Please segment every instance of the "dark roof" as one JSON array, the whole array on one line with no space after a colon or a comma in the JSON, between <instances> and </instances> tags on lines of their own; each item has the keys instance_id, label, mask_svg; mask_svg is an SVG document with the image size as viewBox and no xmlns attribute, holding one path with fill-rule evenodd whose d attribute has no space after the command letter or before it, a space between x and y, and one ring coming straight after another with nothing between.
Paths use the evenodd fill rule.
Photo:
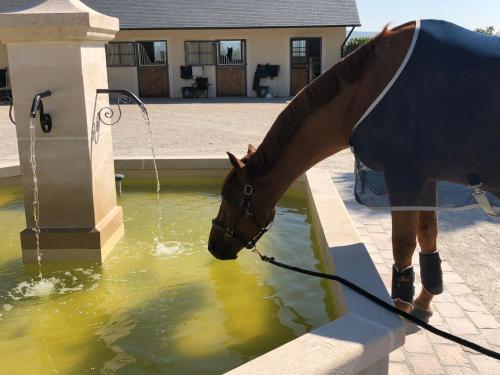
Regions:
<instances>
[{"instance_id":1,"label":"dark roof","mask_svg":"<svg viewBox=\"0 0 500 375\"><path fill-rule=\"evenodd\" d=\"M82 0L85 4L102 13L119 18L121 29L200 29L223 28L264 28L340 26L355 26L360 25L359 17L355 0L204 0ZM9 6L18 10L23 3L30 4L42 2L30 0L1 0L0 12L9 10Z\"/></svg>"}]
</instances>

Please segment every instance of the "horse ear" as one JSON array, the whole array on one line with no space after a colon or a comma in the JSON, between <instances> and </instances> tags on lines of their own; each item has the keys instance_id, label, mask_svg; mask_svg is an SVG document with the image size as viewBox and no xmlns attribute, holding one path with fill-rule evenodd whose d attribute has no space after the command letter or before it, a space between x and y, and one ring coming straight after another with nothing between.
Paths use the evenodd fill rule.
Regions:
<instances>
[{"instance_id":1,"label":"horse ear","mask_svg":"<svg viewBox=\"0 0 500 375\"><path fill-rule=\"evenodd\" d=\"M227 152L231 165L239 171L245 166L243 162L234 156L232 153L228 152Z\"/></svg>"},{"instance_id":2,"label":"horse ear","mask_svg":"<svg viewBox=\"0 0 500 375\"><path fill-rule=\"evenodd\" d=\"M249 156L256 152L256 148L253 145L249 144L248 147L247 152L247 156Z\"/></svg>"}]
</instances>

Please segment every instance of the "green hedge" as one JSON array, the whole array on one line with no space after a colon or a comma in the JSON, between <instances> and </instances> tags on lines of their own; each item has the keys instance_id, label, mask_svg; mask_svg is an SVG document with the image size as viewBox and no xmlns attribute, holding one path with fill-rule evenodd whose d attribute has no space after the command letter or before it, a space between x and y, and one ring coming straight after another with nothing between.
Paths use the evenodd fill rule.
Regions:
<instances>
[{"instance_id":1,"label":"green hedge","mask_svg":"<svg viewBox=\"0 0 500 375\"><path fill-rule=\"evenodd\" d=\"M345 56L352 52L361 46L365 44L371 40L371 38L367 37L357 37L350 39L346 44L343 51L343 56Z\"/></svg>"},{"instance_id":2,"label":"green hedge","mask_svg":"<svg viewBox=\"0 0 500 375\"><path fill-rule=\"evenodd\" d=\"M489 26L485 28L478 28L474 31L488 35L496 35L500 36L500 30L499 32L495 32L495 28L493 26Z\"/></svg>"}]
</instances>

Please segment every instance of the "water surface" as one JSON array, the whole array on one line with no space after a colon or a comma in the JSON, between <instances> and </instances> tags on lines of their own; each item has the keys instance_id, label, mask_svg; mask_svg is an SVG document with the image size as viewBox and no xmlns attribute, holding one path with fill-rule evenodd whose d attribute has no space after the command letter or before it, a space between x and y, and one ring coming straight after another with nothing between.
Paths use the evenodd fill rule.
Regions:
<instances>
[{"instance_id":1,"label":"water surface","mask_svg":"<svg viewBox=\"0 0 500 375\"><path fill-rule=\"evenodd\" d=\"M219 374L231 369L303 334L329 321L333 310L324 285L315 279L278 269L263 263L253 254L244 250L237 260L223 262L214 259L206 249L211 218L216 214L220 201L217 186L200 183L174 186L164 181L158 202L154 187L124 185L124 192L118 200L125 214L125 235L103 265L87 264L42 265L44 283L35 283L39 273L36 265L22 265L19 233L25 226L23 203L19 189L3 188L0 194L0 373L11 374ZM302 267L323 270L307 214L305 201L300 197L289 197L281 201L273 228L258 244L268 254Z\"/></svg>"}]
</instances>

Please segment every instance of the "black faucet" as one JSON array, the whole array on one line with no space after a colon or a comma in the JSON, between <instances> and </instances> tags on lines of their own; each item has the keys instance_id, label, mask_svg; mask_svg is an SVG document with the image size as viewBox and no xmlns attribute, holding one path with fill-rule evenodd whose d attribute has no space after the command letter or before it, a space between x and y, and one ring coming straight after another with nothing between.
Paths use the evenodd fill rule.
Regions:
<instances>
[{"instance_id":1,"label":"black faucet","mask_svg":"<svg viewBox=\"0 0 500 375\"><path fill-rule=\"evenodd\" d=\"M50 133L52 126L52 120L50 114L44 113L44 109L42 99L46 97L51 96L51 91L45 91L35 95L32 104L30 115L30 119L35 119L38 111L40 112L40 120L42 131L45 133Z\"/></svg>"}]
</instances>

